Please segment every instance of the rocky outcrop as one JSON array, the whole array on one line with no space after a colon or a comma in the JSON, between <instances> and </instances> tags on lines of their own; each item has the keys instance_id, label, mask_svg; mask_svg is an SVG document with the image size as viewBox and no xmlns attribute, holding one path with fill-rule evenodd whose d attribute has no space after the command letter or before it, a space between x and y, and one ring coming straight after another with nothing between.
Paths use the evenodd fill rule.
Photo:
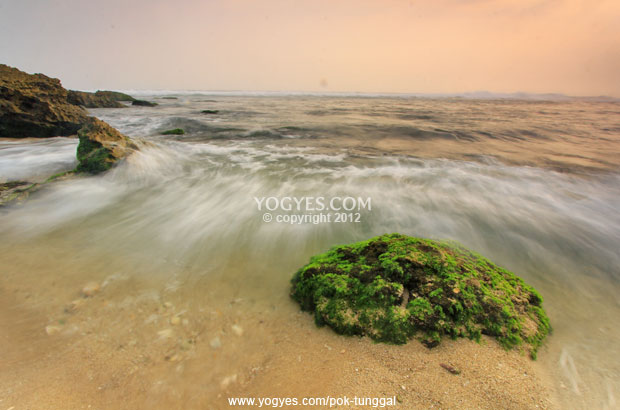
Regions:
<instances>
[{"instance_id":1,"label":"rocky outcrop","mask_svg":"<svg viewBox=\"0 0 620 410\"><path fill-rule=\"evenodd\" d=\"M21 138L31 137L35 138L78 135L80 141L77 150L77 157L79 164L76 170L80 172L98 173L106 170L137 148L131 140L104 122L88 115L82 107L69 102L70 99L83 98L91 98L88 94L74 91L69 92L63 88L59 80L40 74L31 75L5 65L0 65L0 137ZM118 103L114 99L128 99L126 94L111 92L99 92L94 94L94 98Z\"/></svg>"},{"instance_id":2,"label":"rocky outcrop","mask_svg":"<svg viewBox=\"0 0 620 410\"><path fill-rule=\"evenodd\" d=\"M122 108L126 106L106 96L96 95L98 94L94 93L80 91L68 90L68 101L70 104L82 106L88 108Z\"/></svg>"},{"instance_id":3,"label":"rocky outcrop","mask_svg":"<svg viewBox=\"0 0 620 410\"><path fill-rule=\"evenodd\" d=\"M67 102L68 92L61 85L60 80L40 74L31 75L14 68L4 65L0 65L0 137L16 138L66 136L75 135L87 118L87 113L82 109Z\"/></svg>"},{"instance_id":4,"label":"rocky outcrop","mask_svg":"<svg viewBox=\"0 0 620 410\"><path fill-rule=\"evenodd\" d=\"M93 117L89 117L86 123L78 132L80 142L77 149L77 158L79 163L75 171L82 172L86 172L94 174L105 171L112 167L117 161L125 157L138 147L128 138L106 123Z\"/></svg>"},{"instance_id":5,"label":"rocky outcrop","mask_svg":"<svg viewBox=\"0 0 620 410\"><path fill-rule=\"evenodd\" d=\"M126 94L113 91L98 91L94 93L89 92L69 90L68 93L68 102L72 104L82 106L88 108L123 108L127 106L119 102L122 101L132 102L136 99Z\"/></svg>"}]
</instances>

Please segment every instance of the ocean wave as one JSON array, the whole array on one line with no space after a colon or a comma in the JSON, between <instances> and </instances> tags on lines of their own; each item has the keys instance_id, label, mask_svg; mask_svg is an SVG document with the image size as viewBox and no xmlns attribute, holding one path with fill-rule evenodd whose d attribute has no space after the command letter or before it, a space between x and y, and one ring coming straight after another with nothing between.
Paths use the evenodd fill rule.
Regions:
<instances>
[{"instance_id":1,"label":"ocean wave","mask_svg":"<svg viewBox=\"0 0 620 410\"><path fill-rule=\"evenodd\" d=\"M34 182L42 180L55 173L72 169L77 165L76 150L79 141L74 138L57 137L37 140L24 140L0 141L0 182L23 180Z\"/></svg>"}]
</instances>

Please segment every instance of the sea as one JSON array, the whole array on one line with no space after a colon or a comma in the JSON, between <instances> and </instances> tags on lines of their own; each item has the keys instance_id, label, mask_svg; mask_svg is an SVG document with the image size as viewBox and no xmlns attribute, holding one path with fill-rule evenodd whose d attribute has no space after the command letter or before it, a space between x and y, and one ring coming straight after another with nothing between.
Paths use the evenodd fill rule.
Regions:
<instances>
[{"instance_id":1,"label":"sea","mask_svg":"<svg viewBox=\"0 0 620 410\"><path fill-rule=\"evenodd\" d=\"M186 297L200 299L204 287L276 309L293 302L288 297L291 276L312 257L334 246L394 232L420 237L457 241L517 274L541 292L553 329L537 360L552 374L562 408L618 408L620 396L620 101L534 100L383 95L319 95L303 94L152 91L137 93L139 98L157 102L159 106L89 110L93 114L139 142L141 149L107 173L93 177L68 179L48 184L23 203L0 210L0 265L36 270L39 275L63 275L57 264L88 270L89 260L111 277L159 282L167 292L193 288ZM0 181L41 181L51 174L75 168L76 138L53 138L42 140L0 140ZM54 296L42 290L37 303L43 306ZM51 255L45 264L28 264L42 254ZM164 130L183 128L183 135L161 135Z\"/></svg>"}]
</instances>

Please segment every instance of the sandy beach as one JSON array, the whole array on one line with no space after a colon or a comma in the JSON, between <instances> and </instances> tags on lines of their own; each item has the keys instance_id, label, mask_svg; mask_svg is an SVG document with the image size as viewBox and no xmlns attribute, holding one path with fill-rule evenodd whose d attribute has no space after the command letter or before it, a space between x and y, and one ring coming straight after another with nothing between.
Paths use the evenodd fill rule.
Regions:
<instances>
[{"instance_id":1,"label":"sandy beach","mask_svg":"<svg viewBox=\"0 0 620 410\"><path fill-rule=\"evenodd\" d=\"M137 409L228 409L228 398L239 397L367 397L374 398L397 397L400 409L496 409L555 408L553 386L545 369L526 355L504 350L494 339L483 338L481 345L468 340L446 341L436 348L428 349L416 341L400 346L375 343L367 338L339 336L328 328L316 328L311 315L300 312L297 305L286 297L277 298L270 303L251 286L217 278L179 287L179 278L142 280L119 271L114 260L83 258L66 259L70 248L58 243L48 248L46 257L33 259L33 254L44 250L32 245L27 251L17 246L4 247L0 256L2 271L0 286L0 347L3 353L0 376L0 407L38 409ZM83 289L91 281L101 286L90 296L84 296ZM451 374L441 364L457 369L461 374Z\"/></svg>"}]
</instances>

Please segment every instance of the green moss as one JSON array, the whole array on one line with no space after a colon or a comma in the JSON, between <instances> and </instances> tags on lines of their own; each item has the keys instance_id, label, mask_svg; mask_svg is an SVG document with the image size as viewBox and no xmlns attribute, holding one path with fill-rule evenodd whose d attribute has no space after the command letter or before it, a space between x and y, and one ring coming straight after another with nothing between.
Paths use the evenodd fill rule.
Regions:
<instances>
[{"instance_id":1,"label":"green moss","mask_svg":"<svg viewBox=\"0 0 620 410\"><path fill-rule=\"evenodd\" d=\"M441 242L395 234L391 234L348 245L335 247L325 253L314 257L293 276L291 296L299 302L303 310L314 312L317 325L328 325L339 333L347 335L366 335L378 341L402 344L415 337L430 347L436 346L445 335L452 338L465 337L479 341L481 334L493 335L507 349L517 347L527 349L535 359L537 350L550 330L549 320L542 308L542 296L512 273L454 242Z\"/></svg>"},{"instance_id":2,"label":"green moss","mask_svg":"<svg viewBox=\"0 0 620 410\"><path fill-rule=\"evenodd\" d=\"M185 131L183 129L179 128L177 128L168 130L162 132L161 135L181 135L185 134Z\"/></svg>"},{"instance_id":3,"label":"green moss","mask_svg":"<svg viewBox=\"0 0 620 410\"><path fill-rule=\"evenodd\" d=\"M106 171L112 167L115 161L111 151L104 147L99 143L88 138L88 136L80 130L78 133L79 139L79 144L77 150L77 158L79 163L75 171L78 172L85 172L95 174Z\"/></svg>"},{"instance_id":4,"label":"green moss","mask_svg":"<svg viewBox=\"0 0 620 410\"><path fill-rule=\"evenodd\" d=\"M57 179L74 173L75 172L71 170L69 171L65 171L54 174L47 178L44 182L45 183L47 183Z\"/></svg>"}]
</instances>

